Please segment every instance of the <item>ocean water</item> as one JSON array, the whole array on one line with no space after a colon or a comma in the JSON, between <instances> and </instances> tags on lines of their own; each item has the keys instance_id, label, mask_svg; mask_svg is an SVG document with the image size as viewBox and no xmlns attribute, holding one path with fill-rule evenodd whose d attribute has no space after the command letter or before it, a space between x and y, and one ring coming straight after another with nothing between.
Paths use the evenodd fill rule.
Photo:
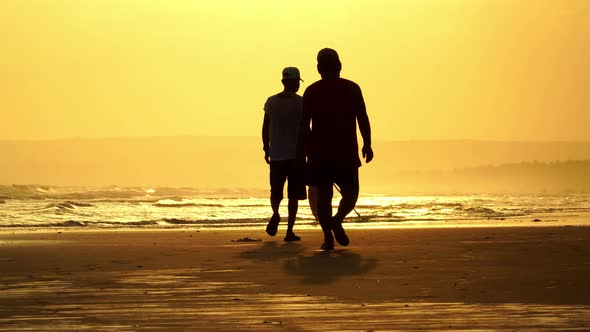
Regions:
<instances>
[{"instance_id":1,"label":"ocean water","mask_svg":"<svg viewBox=\"0 0 590 332\"><path fill-rule=\"evenodd\" d=\"M0 186L0 229L29 228L194 228L198 229L217 228L264 227L271 213L267 191L257 190L229 189L216 190L187 188L131 188L109 187L99 188L77 187L54 187L30 185ZM352 212L346 220L347 227L360 228L399 227L509 226L550 225L590 225L590 195L509 195L399 196L362 193L357 203L356 212ZM319 227L306 201L301 201L299 209L297 227ZM282 217L287 218L286 200L281 208ZM335 208L338 203L339 197L336 193L333 203Z\"/></svg>"}]
</instances>

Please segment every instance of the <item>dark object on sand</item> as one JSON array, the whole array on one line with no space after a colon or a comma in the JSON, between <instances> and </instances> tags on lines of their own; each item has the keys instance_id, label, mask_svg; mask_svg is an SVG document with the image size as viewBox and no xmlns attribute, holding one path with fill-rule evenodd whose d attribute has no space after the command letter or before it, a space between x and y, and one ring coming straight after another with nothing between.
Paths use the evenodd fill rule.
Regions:
<instances>
[{"instance_id":1,"label":"dark object on sand","mask_svg":"<svg viewBox=\"0 0 590 332\"><path fill-rule=\"evenodd\" d=\"M538 219L534 219L531 221L536 222L540 222L543 220Z\"/></svg>"},{"instance_id":2,"label":"dark object on sand","mask_svg":"<svg viewBox=\"0 0 590 332\"><path fill-rule=\"evenodd\" d=\"M257 239L248 237L244 237L236 240L232 240L232 242L258 242L262 241L261 239Z\"/></svg>"}]
</instances>

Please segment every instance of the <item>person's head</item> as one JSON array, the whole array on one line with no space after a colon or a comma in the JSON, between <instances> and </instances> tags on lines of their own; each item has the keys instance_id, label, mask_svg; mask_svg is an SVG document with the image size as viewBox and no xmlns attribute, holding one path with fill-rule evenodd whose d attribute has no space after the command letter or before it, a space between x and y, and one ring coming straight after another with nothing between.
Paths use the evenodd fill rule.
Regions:
<instances>
[{"instance_id":1,"label":"person's head","mask_svg":"<svg viewBox=\"0 0 590 332\"><path fill-rule=\"evenodd\" d=\"M340 72L342 67L338 54L334 49L328 48L324 48L318 52L317 59L317 67L318 71L323 78L328 77L339 77Z\"/></svg>"},{"instance_id":2,"label":"person's head","mask_svg":"<svg viewBox=\"0 0 590 332\"><path fill-rule=\"evenodd\" d=\"M302 81L299 70L295 67L285 67L282 72L282 82L284 86L284 91L289 92L295 93L299 90L300 86L300 81Z\"/></svg>"}]
</instances>

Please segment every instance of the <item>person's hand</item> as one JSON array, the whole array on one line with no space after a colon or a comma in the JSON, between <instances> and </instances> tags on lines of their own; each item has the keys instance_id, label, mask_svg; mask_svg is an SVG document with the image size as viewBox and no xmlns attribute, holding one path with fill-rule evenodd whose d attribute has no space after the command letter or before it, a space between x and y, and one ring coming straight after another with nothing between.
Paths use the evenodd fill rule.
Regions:
<instances>
[{"instance_id":1,"label":"person's hand","mask_svg":"<svg viewBox=\"0 0 590 332\"><path fill-rule=\"evenodd\" d=\"M362 155L366 162L367 163L371 162L374 156L371 146L366 146L365 144L362 149Z\"/></svg>"},{"instance_id":2,"label":"person's hand","mask_svg":"<svg viewBox=\"0 0 590 332\"><path fill-rule=\"evenodd\" d=\"M265 149L264 151L265 155L264 158L267 164L270 164L270 154L268 149Z\"/></svg>"}]
</instances>

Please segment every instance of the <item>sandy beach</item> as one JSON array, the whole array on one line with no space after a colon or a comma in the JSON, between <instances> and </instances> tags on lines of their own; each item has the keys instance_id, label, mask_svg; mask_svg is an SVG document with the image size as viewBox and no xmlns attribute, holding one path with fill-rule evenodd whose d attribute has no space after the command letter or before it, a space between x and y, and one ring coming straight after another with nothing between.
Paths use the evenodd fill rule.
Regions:
<instances>
[{"instance_id":1,"label":"sandy beach","mask_svg":"<svg viewBox=\"0 0 590 332\"><path fill-rule=\"evenodd\" d=\"M4 231L0 236L0 331L32 330L37 331L145 331L149 330L264 331L590 331L590 227L506 227L502 228L446 228L350 230L351 246L328 252L319 251L320 230L300 231L302 242L284 243L281 233L271 239L261 230L145 230L71 231ZM234 242L246 236L262 241Z\"/></svg>"}]
</instances>

